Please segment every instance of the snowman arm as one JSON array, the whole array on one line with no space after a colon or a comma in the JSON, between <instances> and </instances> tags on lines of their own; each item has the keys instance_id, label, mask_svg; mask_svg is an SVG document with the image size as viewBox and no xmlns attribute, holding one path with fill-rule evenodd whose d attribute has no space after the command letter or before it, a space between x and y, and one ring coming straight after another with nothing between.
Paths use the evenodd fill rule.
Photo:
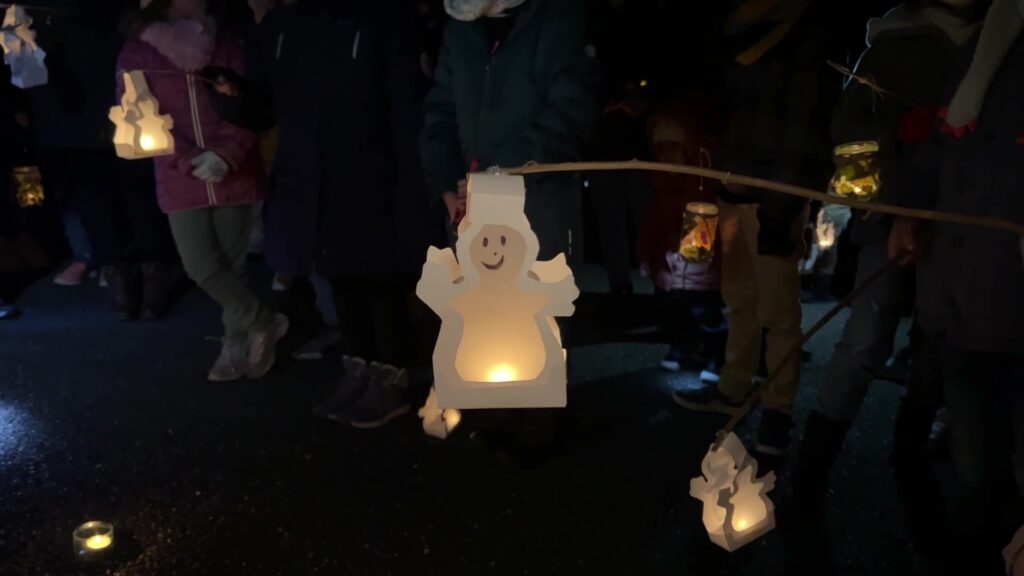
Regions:
<instances>
[{"instance_id":1,"label":"snowman arm","mask_svg":"<svg viewBox=\"0 0 1024 576\"><path fill-rule=\"evenodd\" d=\"M545 315L569 317L573 315L575 311L575 300L579 297L580 293L571 275L558 282L544 284L544 290L549 297L549 301L544 311Z\"/></svg>"},{"instance_id":2,"label":"snowman arm","mask_svg":"<svg viewBox=\"0 0 1024 576\"><path fill-rule=\"evenodd\" d=\"M431 246L428 250L427 259L423 266L422 275L417 285L416 292L417 296L431 308L436 311L448 306L452 298L459 293L459 286L455 283L461 276L458 263L451 249L440 250Z\"/></svg>"}]
</instances>

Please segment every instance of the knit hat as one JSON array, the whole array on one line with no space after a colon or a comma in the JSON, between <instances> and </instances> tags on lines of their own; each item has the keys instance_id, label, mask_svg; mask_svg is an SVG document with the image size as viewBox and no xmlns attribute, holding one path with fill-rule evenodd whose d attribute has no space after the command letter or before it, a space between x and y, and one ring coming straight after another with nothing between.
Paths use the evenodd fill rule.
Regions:
<instances>
[{"instance_id":1,"label":"knit hat","mask_svg":"<svg viewBox=\"0 0 1024 576\"><path fill-rule=\"evenodd\" d=\"M444 0L444 5L447 12L454 19L467 22L476 20L482 17L500 17L508 10L523 4L527 0Z\"/></svg>"},{"instance_id":2,"label":"knit hat","mask_svg":"<svg viewBox=\"0 0 1024 576\"><path fill-rule=\"evenodd\" d=\"M976 121L981 112L988 90L1009 51L1017 41L1024 26L1024 0L994 0L986 16L978 43L972 61L951 102L945 117L947 123L957 134Z\"/></svg>"}]
</instances>

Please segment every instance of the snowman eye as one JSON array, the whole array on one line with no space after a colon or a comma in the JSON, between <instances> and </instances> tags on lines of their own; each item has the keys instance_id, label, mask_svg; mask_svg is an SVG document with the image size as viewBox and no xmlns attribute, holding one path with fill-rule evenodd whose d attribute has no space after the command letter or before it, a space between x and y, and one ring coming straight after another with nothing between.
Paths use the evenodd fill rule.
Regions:
<instances>
[{"instance_id":1,"label":"snowman eye","mask_svg":"<svg viewBox=\"0 0 1024 576\"><path fill-rule=\"evenodd\" d=\"M487 248L486 247L489 245L489 240L486 236L483 240L483 247Z\"/></svg>"},{"instance_id":2,"label":"snowman eye","mask_svg":"<svg viewBox=\"0 0 1024 576\"><path fill-rule=\"evenodd\" d=\"M501 236L500 241L502 246L506 245L506 238L505 236Z\"/></svg>"}]
</instances>

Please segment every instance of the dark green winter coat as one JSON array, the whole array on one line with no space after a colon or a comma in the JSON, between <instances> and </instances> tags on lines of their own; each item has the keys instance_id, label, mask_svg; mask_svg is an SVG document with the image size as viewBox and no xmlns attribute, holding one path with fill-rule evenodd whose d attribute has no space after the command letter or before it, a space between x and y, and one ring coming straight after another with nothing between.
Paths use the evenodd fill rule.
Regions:
<instances>
[{"instance_id":1,"label":"dark green winter coat","mask_svg":"<svg viewBox=\"0 0 1024 576\"><path fill-rule=\"evenodd\" d=\"M496 47L489 45L482 22L449 21L445 30L432 89L425 102L425 123L421 142L424 170L430 194L438 200L445 191L453 191L474 163L481 171L491 166L514 167L533 161L543 163L579 160L584 141L598 119L600 82L595 50L586 41L586 14L581 0L528 0L516 14L516 21L506 40ZM527 214L540 240L542 259L572 250L572 229L578 221L580 185L577 175L545 175L527 179Z\"/></svg>"}]
</instances>

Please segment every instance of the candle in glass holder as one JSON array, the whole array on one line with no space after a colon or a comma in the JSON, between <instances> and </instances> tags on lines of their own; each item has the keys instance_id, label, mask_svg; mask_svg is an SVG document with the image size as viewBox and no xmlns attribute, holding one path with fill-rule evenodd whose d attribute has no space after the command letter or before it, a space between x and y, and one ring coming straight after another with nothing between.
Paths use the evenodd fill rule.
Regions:
<instances>
[{"instance_id":1,"label":"candle in glass holder","mask_svg":"<svg viewBox=\"0 0 1024 576\"><path fill-rule=\"evenodd\" d=\"M45 193L41 174L39 168L35 166L21 166L13 168L12 175L15 185L15 195L18 206L24 208L38 206L42 205L45 199Z\"/></svg>"},{"instance_id":2,"label":"candle in glass holder","mask_svg":"<svg viewBox=\"0 0 1024 576\"><path fill-rule=\"evenodd\" d=\"M834 152L836 171L830 184L830 191L836 196L866 201L870 201L876 198L881 188L881 171L878 158L879 146L877 142L871 141L845 143L837 147Z\"/></svg>"},{"instance_id":3,"label":"candle in glass holder","mask_svg":"<svg viewBox=\"0 0 1024 576\"><path fill-rule=\"evenodd\" d=\"M694 202L687 204L684 216L684 222L683 237L680 243L679 251L685 260L692 263L703 263L710 262L714 257L715 238L717 233L718 209L716 205L707 203Z\"/></svg>"},{"instance_id":4,"label":"candle in glass holder","mask_svg":"<svg viewBox=\"0 0 1024 576\"><path fill-rule=\"evenodd\" d=\"M111 524L99 521L90 521L76 528L73 534L73 543L76 556L86 560L92 560L102 558L114 547L114 529Z\"/></svg>"}]
</instances>

